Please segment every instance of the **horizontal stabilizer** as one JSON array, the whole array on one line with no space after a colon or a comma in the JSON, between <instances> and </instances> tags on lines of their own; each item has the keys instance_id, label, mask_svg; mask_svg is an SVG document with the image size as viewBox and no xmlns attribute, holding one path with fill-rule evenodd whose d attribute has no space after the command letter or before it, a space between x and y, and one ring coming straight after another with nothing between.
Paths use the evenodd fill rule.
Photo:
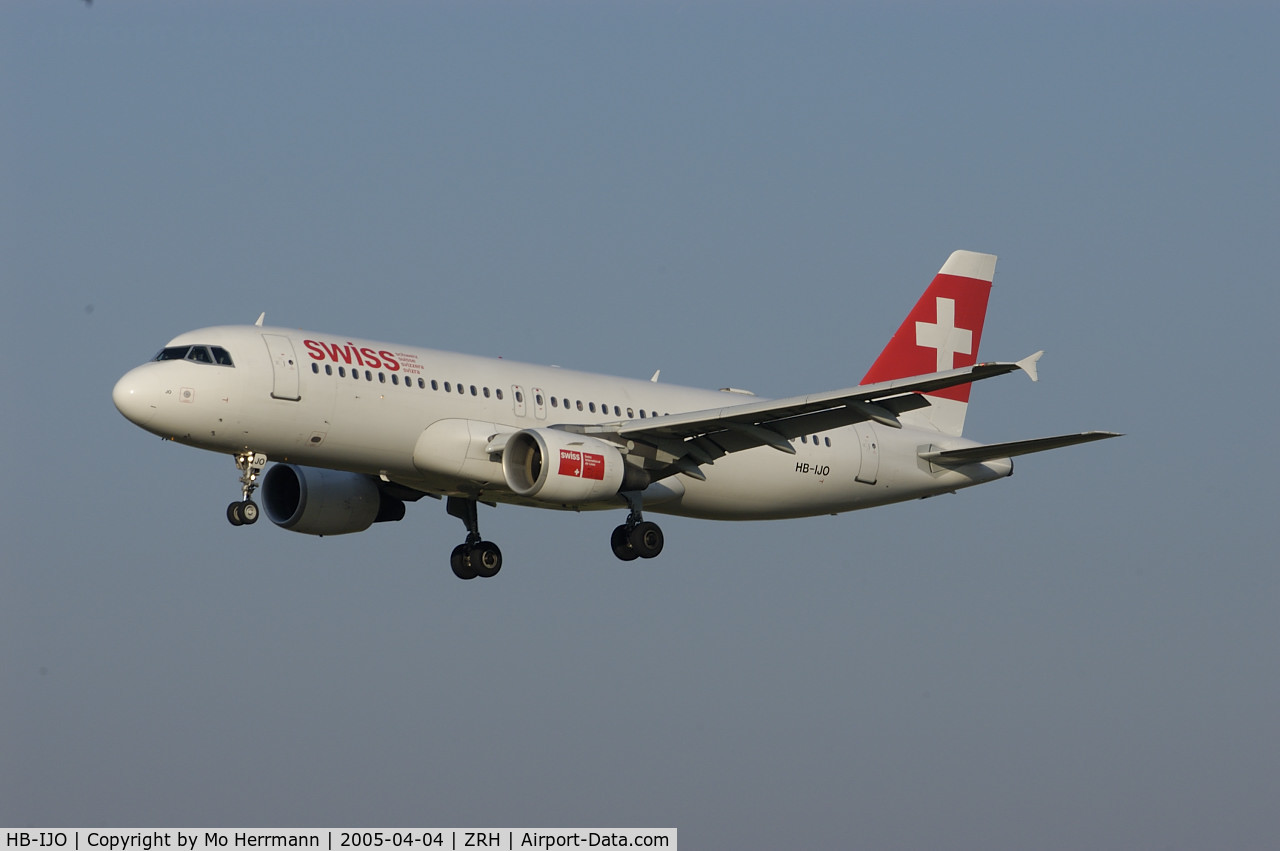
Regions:
<instances>
[{"instance_id":1,"label":"horizontal stabilizer","mask_svg":"<svg viewBox=\"0 0 1280 851\"><path fill-rule=\"evenodd\" d=\"M955 466L1034 453L1067 446L1120 436L1119 432L1091 431L1082 433L947 450L932 451L919 453L922 459L941 466Z\"/></svg>"}]
</instances>

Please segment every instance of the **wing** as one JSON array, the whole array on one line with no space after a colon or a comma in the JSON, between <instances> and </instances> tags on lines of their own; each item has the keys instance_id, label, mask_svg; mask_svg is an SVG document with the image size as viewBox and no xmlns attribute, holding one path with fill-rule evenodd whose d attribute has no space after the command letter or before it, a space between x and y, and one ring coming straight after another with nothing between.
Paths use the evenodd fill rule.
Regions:
<instances>
[{"instance_id":1,"label":"wing","mask_svg":"<svg viewBox=\"0 0 1280 851\"><path fill-rule=\"evenodd\" d=\"M988 363L828 392L649 418L590 424L559 425L555 428L631 445L627 454L634 459L639 455L655 480L681 472L705 480L699 467L732 452L766 446L794 455L790 439L868 420L899 429L898 415L931 404L920 394L1022 370L1037 381L1036 364L1042 351L1021 361Z\"/></svg>"}]
</instances>

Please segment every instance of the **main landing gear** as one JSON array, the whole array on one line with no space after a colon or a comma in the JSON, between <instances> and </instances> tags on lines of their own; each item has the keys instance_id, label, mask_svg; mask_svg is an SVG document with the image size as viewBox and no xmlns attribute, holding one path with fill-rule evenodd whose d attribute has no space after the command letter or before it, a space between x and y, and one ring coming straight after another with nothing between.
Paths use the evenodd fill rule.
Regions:
<instances>
[{"instance_id":1,"label":"main landing gear","mask_svg":"<svg viewBox=\"0 0 1280 851\"><path fill-rule=\"evenodd\" d=\"M267 463L267 458L263 453L242 452L235 456L236 468L241 471L240 481L242 488L243 501L233 502L227 507L227 518L233 526L250 525L256 522L259 516L259 507L251 498L253 492L258 487L257 480Z\"/></svg>"},{"instance_id":2,"label":"main landing gear","mask_svg":"<svg viewBox=\"0 0 1280 851\"><path fill-rule=\"evenodd\" d=\"M490 578L500 571L502 564L501 549L492 542L482 540L478 530L477 499L462 497L448 497L446 504L447 513L463 521L467 529L466 541L453 549L450 558L451 569L458 578L467 580L479 577ZM656 523L643 520L641 509L641 499L639 493L623 493L631 509L627 521L614 529L611 538L611 549L620 560L629 561L639 558L653 558L661 553L664 543L664 534Z\"/></svg>"},{"instance_id":3,"label":"main landing gear","mask_svg":"<svg viewBox=\"0 0 1280 851\"><path fill-rule=\"evenodd\" d=\"M450 561L452 570L458 578L466 580L478 577L489 578L497 574L502 567L502 554L498 546L492 542L482 540L478 531L477 500L459 497L448 497L446 505L447 512L463 521L467 529L466 542L455 547L451 554Z\"/></svg>"},{"instance_id":4,"label":"main landing gear","mask_svg":"<svg viewBox=\"0 0 1280 851\"><path fill-rule=\"evenodd\" d=\"M639 558L654 558L663 550L664 536L658 524L642 519L640 494L627 492L622 494L630 506L630 511L627 521L614 529L611 538L611 547L616 557L624 561L629 561Z\"/></svg>"}]
</instances>

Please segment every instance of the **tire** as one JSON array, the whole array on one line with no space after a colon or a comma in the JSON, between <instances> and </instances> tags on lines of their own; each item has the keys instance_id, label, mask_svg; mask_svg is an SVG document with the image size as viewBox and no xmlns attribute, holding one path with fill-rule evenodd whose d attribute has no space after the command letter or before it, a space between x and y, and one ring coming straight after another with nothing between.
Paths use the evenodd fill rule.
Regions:
<instances>
[{"instance_id":1,"label":"tire","mask_svg":"<svg viewBox=\"0 0 1280 851\"><path fill-rule=\"evenodd\" d=\"M238 502L234 502L228 505L226 514L229 522L234 526L239 526L243 525L245 521L241 513L242 509L242 503Z\"/></svg>"},{"instance_id":2,"label":"tire","mask_svg":"<svg viewBox=\"0 0 1280 851\"><path fill-rule=\"evenodd\" d=\"M622 561L631 561L639 557L639 553L632 546L628 529L626 525L620 525L614 529L611 538L611 545L614 555Z\"/></svg>"},{"instance_id":3,"label":"tire","mask_svg":"<svg viewBox=\"0 0 1280 851\"><path fill-rule=\"evenodd\" d=\"M467 580L474 579L478 573L472 568L469 556L470 547L464 543L454 548L450 557L450 562L453 573L460 579Z\"/></svg>"},{"instance_id":4,"label":"tire","mask_svg":"<svg viewBox=\"0 0 1280 851\"><path fill-rule=\"evenodd\" d=\"M240 515L244 525L252 525L259 519L259 507L252 500L247 500L240 504Z\"/></svg>"},{"instance_id":5,"label":"tire","mask_svg":"<svg viewBox=\"0 0 1280 851\"><path fill-rule=\"evenodd\" d=\"M630 534L629 538L631 547L639 557L648 559L655 557L662 551L664 544L664 536L660 528L656 523L645 521L636 525Z\"/></svg>"},{"instance_id":6,"label":"tire","mask_svg":"<svg viewBox=\"0 0 1280 851\"><path fill-rule=\"evenodd\" d=\"M469 561L476 576L483 578L491 578L499 572L502 566L502 555L499 547L492 542L482 541L473 547L469 555Z\"/></svg>"}]
</instances>

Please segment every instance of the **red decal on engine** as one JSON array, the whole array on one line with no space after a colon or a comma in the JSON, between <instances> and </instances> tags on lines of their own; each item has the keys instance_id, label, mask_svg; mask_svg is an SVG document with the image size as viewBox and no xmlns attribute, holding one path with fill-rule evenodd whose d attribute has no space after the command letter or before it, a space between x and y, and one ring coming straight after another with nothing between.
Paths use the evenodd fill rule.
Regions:
<instances>
[{"instance_id":1,"label":"red decal on engine","mask_svg":"<svg viewBox=\"0 0 1280 851\"><path fill-rule=\"evenodd\" d=\"M605 475L605 458L601 455L590 453L582 453L582 477L586 479L603 480Z\"/></svg>"},{"instance_id":2,"label":"red decal on engine","mask_svg":"<svg viewBox=\"0 0 1280 851\"><path fill-rule=\"evenodd\" d=\"M565 476L603 481L605 476L605 459L602 455L591 453L586 453L574 450L561 449L558 473Z\"/></svg>"},{"instance_id":3,"label":"red decal on engine","mask_svg":"<svg viewBox=\"0 0 1280 851\"><path fill-rule=\"evenodd\" d=\"M578 477L582 477L582 453L577 451L560 449L560 457L559 474L567 476Z\"/></svg>"}]
</instances>

